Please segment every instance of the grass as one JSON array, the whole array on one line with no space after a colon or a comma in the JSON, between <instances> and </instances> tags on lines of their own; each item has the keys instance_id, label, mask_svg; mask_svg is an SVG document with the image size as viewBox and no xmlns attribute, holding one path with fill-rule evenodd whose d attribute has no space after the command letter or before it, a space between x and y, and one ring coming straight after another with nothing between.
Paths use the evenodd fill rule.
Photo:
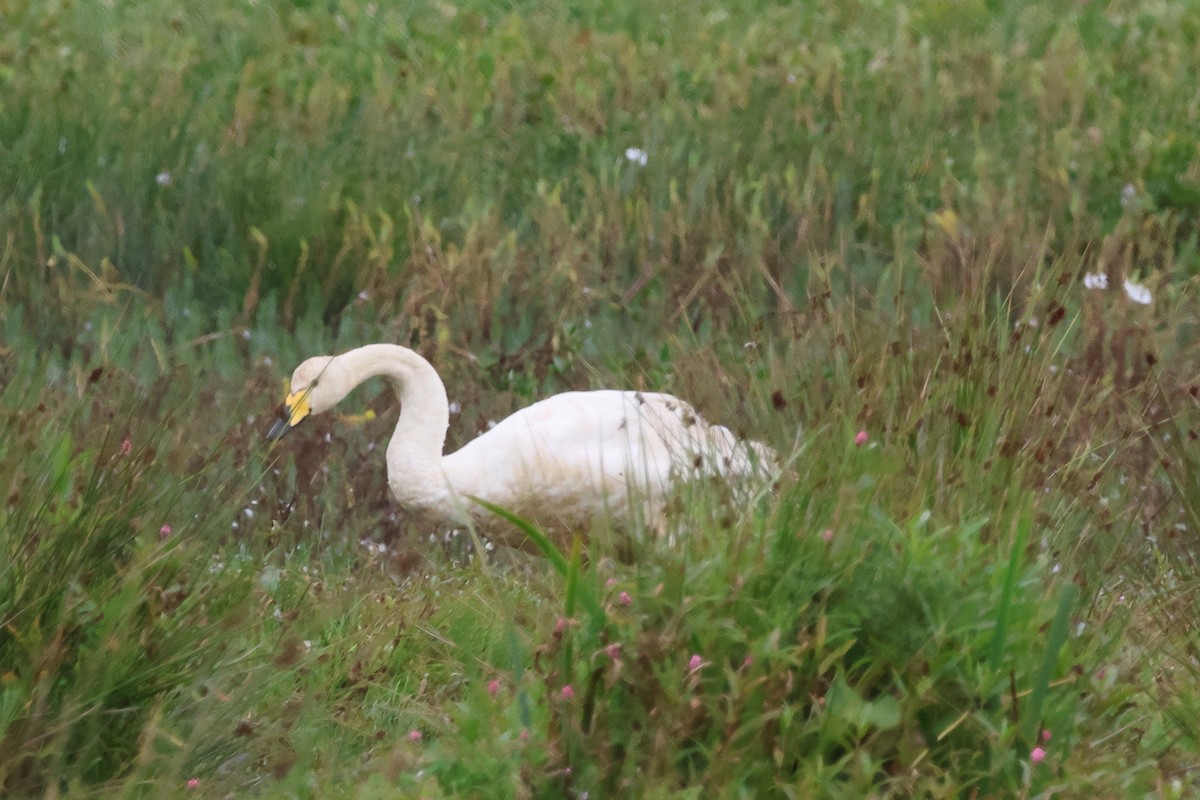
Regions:
<instances>
[{"instance_id":1,"label":"grass","mask_svg":"<svg viewBox=\"0 0 1200 800\"><path fill-rule=\"evenodd\" d=\"M1197 490L1200 149L1200 32L1187 4L836 3L818 9L766 3L459 3L400 8L365 2L240 4L196 13L157 0L136 4L16 3L0 38L0 792L12 797L178 797L194 778L196 796L517 797L1188 797L1200 784L1200 664L1195 653ZM392 395L373 383L275 449L263 442L291 368L305 357L374 341L409 343L434 361L458 406L447 445L457 447L498 418L553 391L605 386L667 390L786 454L790 466L772 495L738 506L711 485L686 494L673 521L676 547L583 531L574 549L524 557L414 527L388 503L381 451L397 409ZM1154 300L1142 306L1121 290L1126 279L1146 286ZM1083 274L1106 274L1108 290L1084 288Z\"/></svg>"}]
</instances>

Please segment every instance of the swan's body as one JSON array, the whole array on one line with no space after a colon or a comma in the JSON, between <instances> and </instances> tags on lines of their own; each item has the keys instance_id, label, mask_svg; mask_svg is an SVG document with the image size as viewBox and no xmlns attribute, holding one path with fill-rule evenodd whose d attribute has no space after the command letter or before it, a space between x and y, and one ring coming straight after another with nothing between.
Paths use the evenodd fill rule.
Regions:
<instances>
[{"instance_id":1,"label":"swan's body","mask_svg":"<svg viewBox=\"0 0 1200 800\"><path fill-rule=\"evenodd\" d=\"M310 358L295 370L286 402L290 417L271 430L274 439L309 415L329 410L366 379L379 375L393 382L401 398L401 415L387 450L388 482L394 498L405 509L457 527L470 523L501 543L520 545L523 535L470 500L477 496L534 522L553 535L585 530L598 515L607 514L624 521L640 520L656 531L664 528L666 499L679 484L704 476L768 478L776 465L775 454L763 444L739 441L728 428L706 424L690 405L670 395L609 390L561 393L516 412L451 455L442 455L450 415L445 387L433 367L414 350L380 343L333 356Z\"/></svg>"}]
</instances>

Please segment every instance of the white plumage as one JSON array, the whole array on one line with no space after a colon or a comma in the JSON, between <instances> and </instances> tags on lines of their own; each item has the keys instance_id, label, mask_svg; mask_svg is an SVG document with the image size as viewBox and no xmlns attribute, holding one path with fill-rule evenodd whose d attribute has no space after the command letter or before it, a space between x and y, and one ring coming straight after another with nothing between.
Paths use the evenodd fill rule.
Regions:
<instances>
[{"instance_id":1,"label":"white plumage","mask_svg":"<svg viewBox=\"0 0 1200 800\"><path fill-rule=\"evenodd\" d=\"M286 404L290 416L273 427L268 437L276 439L307 416L331 409L361 382L378 375L392 381L401 399L401 414L387 451L388 482L394 498L405 509L457 527L470 523L502 544L523 546L523 534L468 499L477 496L535 523L556 539L586 530L598 516L607 514L624 523L639 520L658 533L665 529L665 505L674 488L703 476L767 480L778 467L774 451L760 443L739 441L727 427L706 424L689 404L667 394L609 390L561 393L516 412L451 455L442 455L450 415L445 387L433 367L414 351L395 345L375 343L339 355L310 358L295 370Z\"/></svg>"}]
</instances>

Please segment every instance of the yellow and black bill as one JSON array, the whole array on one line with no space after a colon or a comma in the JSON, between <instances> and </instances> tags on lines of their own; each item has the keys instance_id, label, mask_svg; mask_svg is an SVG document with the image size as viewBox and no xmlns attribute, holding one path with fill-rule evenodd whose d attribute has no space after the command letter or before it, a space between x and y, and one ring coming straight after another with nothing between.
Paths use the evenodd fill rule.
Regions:
<instances>
[{"instance_id":1,"label":"yellow and black bill","mask_svg":"<svg viewBox=\"0 0 1200 800\"><path fill-rule=\"evenodd\" d=\"M274 423L268 432L266 437L268 441L278 440L311 414L311 408L308 398L308 391L289 393L284 401L285 415Z\"/></svg>"}]
</instances>

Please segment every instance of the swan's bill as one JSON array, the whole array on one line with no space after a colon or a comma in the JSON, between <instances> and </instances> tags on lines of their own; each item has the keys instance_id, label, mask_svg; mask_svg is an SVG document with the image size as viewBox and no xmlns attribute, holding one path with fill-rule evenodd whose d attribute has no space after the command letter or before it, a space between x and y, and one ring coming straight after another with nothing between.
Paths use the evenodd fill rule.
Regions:
<instances>
[{"instance_id":1,"label":"swan's bill","mask_svg":"<svg viewBox=\"0 0 1200 800\"><path fill-rule=\"evenodd\" d=\"M284 404L289 413L287 418L276 421L267 434L267 440L272 441L279 439L298 424L312 412L308 397L309 391L291 393L284 399Z\"/></svg>"},{"instance_id":2,"label":"swan's bill","mask_svg":"<svg viewBox=\"0 0 1200 800\"><path fill-rule=\"evenodd\" d=\"M290 417L288 423L290 427L295 427L312 412L309 400L310 389L305 389L304 391L291 393L284 399L284 404L290 413Z\"/></svg>"},{"instance_id":3,"label":"swan's bill","mask_svg":"<svg viewBox=\"0 0 1200 800\"><path fill-rule=\"evenodd\" d=\"M290 431L291 427L287 419L279 419L271 427L266 436L266 441L274 441L283 437L286 433Z\"/></svg>"}]
</instances>

